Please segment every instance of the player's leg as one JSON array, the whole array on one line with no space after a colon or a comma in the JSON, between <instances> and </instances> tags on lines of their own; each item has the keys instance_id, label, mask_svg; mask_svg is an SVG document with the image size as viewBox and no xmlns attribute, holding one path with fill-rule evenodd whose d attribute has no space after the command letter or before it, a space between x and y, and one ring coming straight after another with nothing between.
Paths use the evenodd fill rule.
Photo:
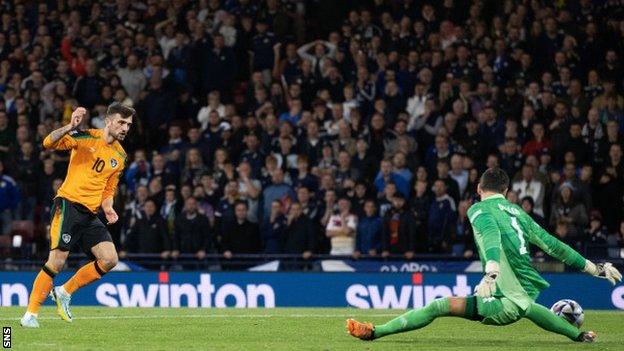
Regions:
<instances>
[{"instance_id":1,"label":"player's leg","mask_svg":"<svg viewBox=\"0 0 624 351\"><path fill-rule=\"evenodd\" d=\"M72 315L70 309L71 296L80 288L93 282L99 279L117 264L118 257L111 237L103 223L96 216L92 216L86 221L87 225L81 228L79 236L81 246L85 252L93 260L79 269L63 286L54 287L52 291L53 298L57 305L57 310L62 319L68 322L72 322Z\"/></svg>"},{"instance_id":2,"label":"player's leg","mask_svg":"<svg viewBox=\"0 0 624 351\"><path fill-rule=\"evenodd\" d=\"M94 281L99 279L117 265L118 259L117 253L113 243L109 241L104 241L97 244L90 249L96 259L86 264L77 271L62 287L63 291L61 292L71 295L80 288L93 282Z\"/></svg>"},{"instance_id":3,"label":"player's leg","mask_svg":"<svg viewBox=\"0 0 624 351\"><path fill-rule=\"evenodd\" d=\"M69 251L54 250L50 251L48 259L34 280L27 310L29 312L36 315L39 311L40 307L45 300L51 290L54 277L61 271L69 254Z\"/></svg>"},{"instance_id":4,"label":"player's leg","mask_svg":"<svg viewBox=\"0 0 624 351\"><path fill-rule=\"evenodd\" d=\"M531 304L526 312L525 317L540 327L548 331L563 335L575 341L580 341L591 342L595 337L595 333L591 332L583 332L567 321L551 312L549 309L536 303Z\"/></svg>"},{"instance_id":5,"label":"player's leg","mask_svg":"<svg viewBox=\"0 0 624 351\"><path fill-rule=\"evenodd\" d=\"M422 308L411 310L400 316L384 324L374 326L369 323L361 323L351 319L347 321L347 329L352 336L365 340L370 340L379 338L385 336L423 328L439 317L446 316L454 316L474 320L480 320L481 318L477 312L477 303L475 297L453 297L436 299Z\"/></svg>"},{"instance_id":6,"label":"player's leg","mask_svg":"<svg viewBox=\"0 0 624 351\"><path fill-rule=\"evenodd\" d=\"M21 325L28 327L38 327L38 323L36 319L41 306L52 289L54 277L61 271L69 254L70 240L62 240L62 233L66 234L71 230L72 224L72 210L66 206L65 202L61 197L54 200L54 212L50 226L50 252L47 260L33 282L33 287L29 299L27 311L22 319Z\"/></svg>"}]
</instances>

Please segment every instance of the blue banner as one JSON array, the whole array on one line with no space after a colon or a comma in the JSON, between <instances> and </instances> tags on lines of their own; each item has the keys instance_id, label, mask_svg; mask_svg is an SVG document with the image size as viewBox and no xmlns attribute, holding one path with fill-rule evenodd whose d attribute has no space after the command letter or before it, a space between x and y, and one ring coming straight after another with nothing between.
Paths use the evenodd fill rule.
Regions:
<instances>
[{"instance_id":1,"label":"blue banner","mask_svg":"<svg viewBox=\"0 0 624 351\"><path fill-rule=\"evenodd\" d=\"M395 261L343 260L344 264L356 272L436 272L443 273L475 271L481 272L481 263L478 261L473 262L467 261Z\"/></svg>"},{"instance_id":2,"label":"blue banner","mask_svg":"<svg viewBox=\"0 0 624 351\"><path fill-rule=\"evenodd\" d=\"M227 272L111 272L102 279L79 290L72 298L72 305L95 305L115 307L269 307L327 307L386 308L419 308L436 298L454 295L463 296L470 294L481 278L481 274L469 273L462 274L438 273L279 273ZM606 281L581 274L544 274L544 278L551 283L551 287L543 292L538 301L548 307L559 299L568 298L576 300L586 309L624 309L624 285L613 287ZM27 305L29 292L37 272L0 272L0 306ZM71 276L71 272L63 272L55 278L57 284L65 281Z\"/></svg>"}]
</instances>

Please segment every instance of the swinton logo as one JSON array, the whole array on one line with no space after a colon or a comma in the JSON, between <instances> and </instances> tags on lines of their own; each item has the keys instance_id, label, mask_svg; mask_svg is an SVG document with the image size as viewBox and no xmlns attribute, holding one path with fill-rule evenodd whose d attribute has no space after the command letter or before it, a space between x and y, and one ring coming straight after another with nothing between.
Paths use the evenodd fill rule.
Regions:
<instances>
[{"instance_id":1,"label":"swinton logo","mask_svg":"<svg viewBox=\"0 0 624 351\"><path fill-rule=\"evenodd\" d=\"M142 284L118 284L104 283L99 285L96 290L96 300L103 305L113 307L179 307L183 306L192 307L235 307L239 308L250 307L265 307L270 308L275 307L275 293L272 287L266 284L248 284L244 287L230 283L217 287L212 283L210 274L201 274L197 285L188 283L178 284L168 284L169 276L167 272L161 272L159 276L160 284L150 284L146 286Z\"/></svg>"}]
</instances>

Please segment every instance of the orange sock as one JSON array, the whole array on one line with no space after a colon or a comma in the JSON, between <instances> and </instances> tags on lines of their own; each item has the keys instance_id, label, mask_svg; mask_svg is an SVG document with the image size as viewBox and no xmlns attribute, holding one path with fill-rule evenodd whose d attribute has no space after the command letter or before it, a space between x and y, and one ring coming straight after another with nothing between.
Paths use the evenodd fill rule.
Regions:
<instances>
[{"instance_id":1,"label":"orange sock","mask_svg":"<svg viewBox=\"0 0 624 351\"><path fill-rule=\"evenodd\" d=\"M53 284L53 279L57 273L52 270L44 265L40 272L38 274L33 283L33 287L30 296L27 311L33 314L37 315L43 302L44 302L52 288Z\"/></svg>"},{"instance_id":2,"label":"orange sock","mask_svg":"<svg viewBox=\"0 0 624 351\"><path fill-rule=\"evenodd\" d=\"M66 291L70 294L72 294L77 290L82 287L89 284L94 281L101 278L106 272L100 268L96 260L85 265L78 270L63 286Z\"/></svg>"}]
</instances>

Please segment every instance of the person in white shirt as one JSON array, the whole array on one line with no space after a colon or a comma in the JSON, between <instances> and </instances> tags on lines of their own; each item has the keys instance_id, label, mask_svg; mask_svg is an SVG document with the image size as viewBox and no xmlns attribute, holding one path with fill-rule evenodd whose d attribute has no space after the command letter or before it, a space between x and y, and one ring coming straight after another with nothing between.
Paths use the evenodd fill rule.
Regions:
<instances>
[{"instance_id":1,"label":"person in white shirt","mask_svg":"<svg viewBox=\"0 0 624 351\"><path fill-rule=\"evenodd\" d=\"M338 202L338 211L331 216L326 227L326 233L327 237L331 238L331 255L353 255L355 248L355 238L357 223L357 217L350 213L351 202L346 198L341 198Z\"/></svg>"},{"instance_id":2,"label":"person in white shirt","mask_svg":"<svg viewBox=\"0 0 624 351\"><path fill-rule=\"evenodd\" d=\"M534 212L544 217L543 207L545 188L542 183L534 178L534 174L535 170L532 166L525 164L522 169L522 179L513 183L512 186L512 190L518 193L519 198L521 199L527 196L532 198L534 202Z\"/></svg>"},{"instance_id":3,"label":"person in white shirt","mask_svg":"<svg viewBox=\"0 0 624 351\"><path fill-rule=\"evenodd\" d=\"M300 47L297 51L297 53L302 59L310 61L314 75L321 76L325 69L328 62L324 58L329 58L334 59L337 47L333 44L327 41L317 40ZM309 52L311 48L314 48L314 54L310 54Z\"/></svg>"},{"instance_id":4,"label":"person in white shirt","mask_svg":"<svg viewBox=\"0 0 624 351\"><path fill-rule=\"evenodd\" d=\"M414 95L408 99L406 111L407 111L409 115L408 130L419 129L424 123L424 119L420 121L418 119L425 114L425 104L428 97L425 90L425 85L419 82L416 85L414 89Z\"/></svg>"},{"instance_id":5,"label":"person in white shirt","mask_svg":"<svg viewBox=\"0 0 624 351\"><path fill-rule=\"evenodd\" d=\"M197 121L201 124L201 129L202 133L208 126L210 112L216 111L221 119L225 117L226 113L226 109L224 105L220 101L220 93L216 90L210 92L207 97L208 101L207 105L201 108L198 113L197 117Z\"/></svg>"},{"instance_id":6,"label":"person in white shirt","mask_svg":"<svg viewBox=\"0 0 624 351\"><path fill-rule=\"evenodd\" d=\"M118 69L117 74L120 78L122 85L128 94L129 97L134 101L138 101L140 92L145 88L147 84L147 80L141 69L139 65L139 60L137 56L132 54L127 57L127 64L125 68Z\"/></svg>"},{"instance_id":7,"label":"person in white shirt","mask_svg":"<svg viewBox=\"0 0 624 351\"><path fill-rule=\"evenodd\" d=\"M456 181L459 187L460 197L462 197L466 189L468 182L469 176L469 172L463 168L463 161L464 157L459 154L454 154L451 158L450 162L451 168L448 173L450 177Z\"/></svg>"}]
</instances>

